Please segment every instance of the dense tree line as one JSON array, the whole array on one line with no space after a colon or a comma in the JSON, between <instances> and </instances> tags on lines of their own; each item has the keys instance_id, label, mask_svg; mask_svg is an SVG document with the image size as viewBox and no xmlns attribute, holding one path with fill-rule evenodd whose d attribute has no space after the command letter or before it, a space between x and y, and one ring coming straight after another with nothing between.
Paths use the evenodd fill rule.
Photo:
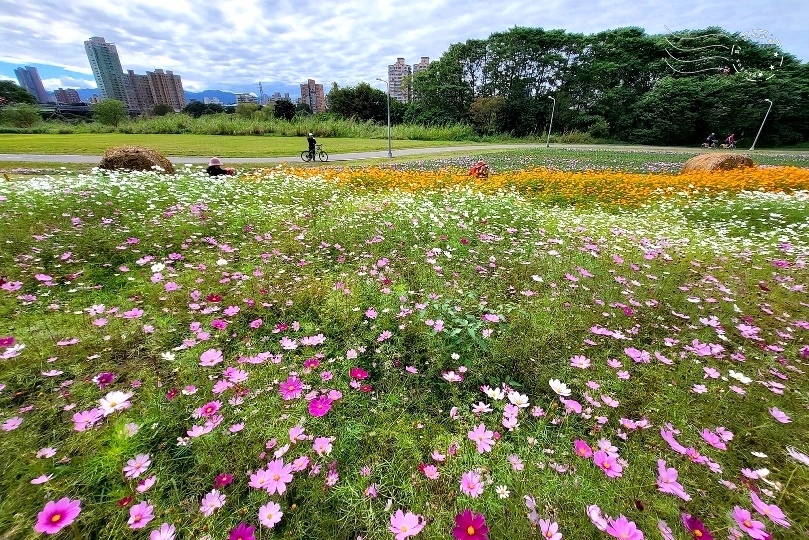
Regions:
<instances>
[{"instance_id":1,"label":"dense tree line","mask_svg":"<svg viewBox=\"0 0 809 540\"><path fill-rule=\"evenodd\" d=\"M406 105L392 101L392 121L433 125L460 122L471 123L480 134L539 135L547 131L554 97L555 101L554 133L577 130L597 137L647 144L685 145L699 143L712 131L723 137L732 132L751 142L767 109L766 97L775 103L758 144L787 145L809 141L809 65L773 46L716 28L665 35L647 35L643 29L630 27L586 35L558 30L516 27L505 32L494 33L484 40L472 40L451 45L444 55L410 80L413 99ZM385 121L385 93L364 83L352 88L333 88L329 95L330 111L343 116L366 120Z\"/></svg>"}]
</instances>

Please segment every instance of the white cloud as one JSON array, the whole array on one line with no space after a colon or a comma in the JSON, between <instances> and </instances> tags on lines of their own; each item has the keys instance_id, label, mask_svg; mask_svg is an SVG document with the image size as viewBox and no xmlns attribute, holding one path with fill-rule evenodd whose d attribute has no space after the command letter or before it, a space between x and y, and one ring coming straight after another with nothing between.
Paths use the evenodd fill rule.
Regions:
<instances>
[{"instance_id":1,"label":"white cloud","mask_svg":"<svg viewBox=\"0 0 809 540\"><path fill-rule=\"evenodd\" d=\"M19 4L0 0L0 25L5 36L0 60L22 65L33 63L58 66L83 75L91 74L82 41L97 34L116 44L124 68L140 73L157 68L175 71L191 91L207 88L253 90L261 80L267 93L275 90L274 86L294 87L312 77L328 88L333 81L344 86L386 77L387 67L399 56L414 64L424 55L437 60L451 44L476 39L517 26L563 28L570 32L591 33L622 26L640 26L650 34L718 26L732 32L764 27L780 38L787 52L809 60L809 40L799 21L809 20L809 1L785 0L765 6L758 0L734 0L732 10L725 3L685 0L656 3L639 0L545 0L541 2L494 0L479 2L464 0L341 0L333 3L310 0L244 0L206 5L188 0L73 0L69 2L49 0Z\"/></svg>"},{"instance_id":2,"label":"white cloud","mask_svg":"<svg viewBox=\"0 0 809 540\"><path fill-rule=\"evenodd\" d=\"M94 89L98 87L94 80L79 79L66 76L64 77L42 79L43 86L46 90L51 91L61 88L90 88Z\"/></svg>"}]
</instances>

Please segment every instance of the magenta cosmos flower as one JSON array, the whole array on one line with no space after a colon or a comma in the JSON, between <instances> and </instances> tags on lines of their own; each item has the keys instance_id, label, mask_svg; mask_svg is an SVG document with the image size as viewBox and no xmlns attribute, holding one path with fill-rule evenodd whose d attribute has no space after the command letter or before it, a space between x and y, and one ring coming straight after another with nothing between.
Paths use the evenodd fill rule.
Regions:
<instances>
[{"instance_id":1,"label":"magenta cosmos flower","mask_svg":"<svg viewBox=\"0 0 809 540\"><path fill-rule=\"evenodd\" d=\"M391 515L389 529L395 536L396 540L404 540L409 537L417 535L423 528L425 524L424 518L420 515L416 515L410 512L405 513L399 508L395 514Z\"/></svg>"},{"instance_id":2,"label":"magenta cosmos flower","mask_svg":"<svg viewBox=\"0 0 809 540\"><path fill-rule=\"evenodd\" d=\"M289 377L285 382L280 385L279 392L283 400L291 400L300 397L302 392L302 381L296 377Z\"/></svg>"},{"instance_id":3,"label":"magenta cosmos flower","mask_svg":"<svg viewBox=\"0 0 809 540\"><path fill-rule=\"evenodd\" d=\"M455 526L452 530L453 537L458 540L488 540L488 534L489 530L485 523L485 517L481 514L475 514L469 509L465 509L463 512L455 517Z\"/></svg>"},{"instance_id":4,"label":"magenta cosmos flower","mask_svg":"<svg viewBox=\"0 0 809 540\"><path fill-rule=\"evenodd\" d=\"M620 540L644 540L644 535L637 527L635 523L629 520L625 516L621 515L616 519L610 519L607 526L606 531L608 534Z\"/></svg>"},{"instance_id":5,"label":"magenta cosmos flower","mask_svg":"<svg viewBox=\"0 0 809 540\"><path fill-rule=\"evenodd\" d=\"M321 417L328 413L331 408L332 402L327 396L323 395L309 402L308 409L310 414L315 417Z\"/></svg>"},{"instance_id":6,"label":"magenta cosmos flower","mask_svg":"<svg viewBox=\"0 0 809 540\"><path fill-rule=\"evenodd\" d=\"M734 506L732 516L741 529L745 532L752 538L756 540L763 540L769 536L765 529L765 525L760 521L753 519L750 512L746 509L742 508L738 506Z\"/></svg>"},{"instance_id":7,"label":"magenta cosmos flower","mask_svg":"<svg viewBox=\"0 0 809 540\"><path fill-rule=\"evenodd\" d=\"M34 530L41 533L52 534L56 534L63 528L69 525L74 521L81 511L81 500L72 500L66 497L56 501L48 501L37 517L37 522L34 526Z\"/></svg>"},{"instance_id":8,"label":"magenta cosmos flower","mask_svg":"<svg viewBox=\"0 0 809 540\"><path fill-rule=\"evenodd\" d=\"M681 517L684 525L692 534L694 539L703 540L713 540L713 536L699 519L691 515L683 513Z\"/></svg>"},{"instance_id":9,"label":"magenta cosmos flower","mask_svg":"<svg viewBox=\"0 0 809 540\"><path fill-rule=\"evenodd\" d=\"M591 447L583 440L578 439L574 441L574 448L576 455L577 455L583 458L590 458L593 454Z\"/></svg>"},{"instance_id":10,"label":"magenta cosmos flower","mask_svg":"<svg viewBox=\"0 0 809 540\"><path fill-rule=\"evenodd\" d=\"M622 476L622 466L617 461L615 457L608 454L604 450L600 450L593 455L594 463L603 470L602 471L609 477L613 478Z\"/></svg>"},{"instance_id":11,"label":"magenta cosmos flower","mask_svg":"<svg viewBox=\"0 0 809 540\"><path fill-rule=\"evenodd\" d=\"M130 509L130 517L128 521L129 527L132 529L138 529L143 528L154 518L153 511L153 507L146 502L142 502L134 506Z\"/></svg>"},{"instance_id":12,"label":"magenta cosmos flower","mask_svg":"<svg viewBox=\"0 0 809 540\"><path fill-rule=\"evenodd\" d=\"M231 531L229 535L228 540L255 540L254 532L255 528L250 526L243 522L241 522L236 528Z\"/></svg>"}]
</instances>

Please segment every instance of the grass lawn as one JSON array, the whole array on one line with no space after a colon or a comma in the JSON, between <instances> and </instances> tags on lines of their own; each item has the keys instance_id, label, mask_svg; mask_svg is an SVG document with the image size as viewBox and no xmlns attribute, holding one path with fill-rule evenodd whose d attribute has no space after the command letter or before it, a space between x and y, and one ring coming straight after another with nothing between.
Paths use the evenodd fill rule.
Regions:
<instances>
[{"instance_id":1,"label":"grass lawn","mask_svg":"<svg viewBox=\"0 0 809 540\"><path fill-rule=\"evenodd\" d=\"M629 537L691 539L699 526L723 539L744 528L782 540L809 538L809 288L808 171L770 166L745 172L675 174L687 153L552 151L488 153L495 175L486 183L468 179L464 170L472 156L443 155L366 167L271 167L213 179L197 168L169 178L154 173L78 174L79 168L0 184L0 538L38 540L45 530L66 538L157 538L198 539L255 538L391 540L396 536L421 540L453 538L497 539L552 538L556 526L565 540L608 538L605 527ZM795 166L804 158L796 154L778 158Z\"/></svg>"},{"instance_id":2,"label":"grass lawn","mask_svg":"<svg viewBox=\"0 0 809 540\"><path fill-rule=\"evenodd\" d=\"M182 134L178 135L113 134L0 134L0 153L100 155L108 148L123 145L136 145L150 147L165 155L239 157L271 157L294 156L307 149L306 138L263 136L227 136ZM317 140L329 154L386 150L388 144L387 139L321 138ZM470 143L454 141L426 141L394 140L391 145L395 149L435 147L440 146L462 146Z\"/></svg>"}]
</instances>

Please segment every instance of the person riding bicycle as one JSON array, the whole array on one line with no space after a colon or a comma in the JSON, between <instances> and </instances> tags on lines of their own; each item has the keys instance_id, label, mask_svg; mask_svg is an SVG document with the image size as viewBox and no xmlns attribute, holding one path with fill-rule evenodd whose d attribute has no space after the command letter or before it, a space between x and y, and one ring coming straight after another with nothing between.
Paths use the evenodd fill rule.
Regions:
<instances>
[{"instance_id":1,"label":"person riding bicycle","mask_svg":"<svg viewBox=\"0 0 809 540\"><path fill-rule=\"evenodd\" d=\"M717 146L716 145L718 140L717 139L715 135L716 134L712 132L706 139L704 144L702 145L709 148Z\"/></svg>"},{"instance_id":2,"label":"person riding bicycle","mask_svg":"<svg viewBox=\"0 0 809 540\"><path fill-rule=\"evenodd\" d=\"M309 132L307 138L309 150L309 155L311 156L311 160L314 161L315 159L315 152L316 140L311 132Z\"/></svg>"},{"instance_id":3,"label":"person riding bicycle","mask_svg":"<svg viewBox=\"0 0 809 540\"><path fill-rule=\"evenodd\" d=\"M735 143L737 142L735 138L735 135L736 134L732 133L725 139L724 143L726 146L731 148L735 147Z\"/></svg>"}]
</instances>

